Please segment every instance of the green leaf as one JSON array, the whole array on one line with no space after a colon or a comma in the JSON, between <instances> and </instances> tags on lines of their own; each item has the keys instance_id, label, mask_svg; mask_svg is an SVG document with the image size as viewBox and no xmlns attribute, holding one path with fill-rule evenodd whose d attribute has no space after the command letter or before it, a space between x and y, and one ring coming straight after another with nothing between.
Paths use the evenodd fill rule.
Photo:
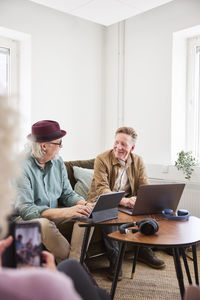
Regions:
<instances>
[{"instance_id":1,"label":"green leaf","mask_svg":"<svg viewBox=\"0 0 200 300\"><path fill-rule=\"evenodd\" d=\"M192 173L194 169L191 167L193 167L199 164L198 163L196 159L192 155L192 151L185 152L183 150L178 153L177 152L178 157L176 161L175 162L175 166L176 166L178 170L182 170L182 171L185 175L185 179L190 180Z\"/></svg>"}]
</instances>

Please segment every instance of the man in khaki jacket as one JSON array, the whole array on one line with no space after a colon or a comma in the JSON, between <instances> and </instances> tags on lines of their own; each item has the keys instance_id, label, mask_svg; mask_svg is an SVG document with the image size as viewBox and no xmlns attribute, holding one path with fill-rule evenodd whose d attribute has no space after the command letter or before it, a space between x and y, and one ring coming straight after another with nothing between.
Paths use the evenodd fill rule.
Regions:
<instances>
[{"instance_id":1,"label":"man in khaki jacket","mask_svg":"<svg viewBox=\"0 0 200 300\"><path fill-rule=\"evenodd\" d=\"M125 197L121 200L120 204L127 207L133 207L136 201L136 197L139 186L143 184L148 184L148 182L144 164L141 157L131 153L134 149L137 137L137 134L133 128L127 127L121 127L116 132L114 145L112 150L107 151L101 154L95 159L94 174L89 191L88 195L86 200L92 201L96 201L99 195L102 194L118 191L125 191ZM107 234L112 232L118 230L117 226L110 226L102 229L103 237L109 261L110 261L110 266L108 274L108 278L113 280L116 262L119 252L118 242L108 238ZM166 265L164 262L158 259L150 248L146 248L140 247L138 256L138 260L154 268L162 268ZM122 277L122 273L120 270L119 281Z\"/></svg>"}]
</instances>

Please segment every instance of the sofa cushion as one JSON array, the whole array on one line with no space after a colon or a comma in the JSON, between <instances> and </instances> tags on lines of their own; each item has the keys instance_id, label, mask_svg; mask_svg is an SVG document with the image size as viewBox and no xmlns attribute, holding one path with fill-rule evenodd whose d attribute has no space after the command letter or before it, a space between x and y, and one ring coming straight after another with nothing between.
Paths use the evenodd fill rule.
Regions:
<instances>
[{"instance_id":1,"label":"sofa cushion","mask_svg":"<svg viewBox=\"0 0 200 300\"><path fill-rule=\"evenodd\" d=\"M76 166L83 168L92 169L94 168L94 159L90 159L88 160L84 160L70 161L66 161L64 162L67 169L68 177L73 189L74 189L74 187L76 183L76 179L74 177L73 167Z\"/></svg>"},{"instance_id":2,"label":"sofa cushion","mask_svg":"<svg viewBox=\"0 0 200 300\"><path fill-rule=\"evenodd\" d=\"M76 180L77 181L74 188L75 192L82 196L82 197L86 198L90 185L94 172L94 170L92 169L83 168L75 166L73 167L74 177Z\"/></svg>"}]
</instances>

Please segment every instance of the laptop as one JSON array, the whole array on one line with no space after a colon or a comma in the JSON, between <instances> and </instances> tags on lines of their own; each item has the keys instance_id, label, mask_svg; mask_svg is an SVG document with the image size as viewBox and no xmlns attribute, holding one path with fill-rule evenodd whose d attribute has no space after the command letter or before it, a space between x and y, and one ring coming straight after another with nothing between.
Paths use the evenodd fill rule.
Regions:
<instances>
[{"instance_id":1,"label":"laptop","mask_svg":"<svg viewBox=\"0 0 200 300\"><path fill-rule=\"evenodd\" d=\"M116 192L105 194L100 195L96 202L94 207L89 217L94 223L101 222L109 220L118 218L118 206L123 197L125 193L124 191L120 192Z\"/></svg>"},{"instance_id":2,"label":"laptop","mask_svg":"<svg viewBox=\"0 0 200 300\"><path fill-rule=\"evenodd\" d=\"M75 218L76 220L83 221L91 223L94 223L106 221L112 219L118 218L118 206L125 193L124 191L119 191L121 192L114 192L105 194L101 194L98 198L92 211L88 218Z\"/></svg>"},{"instance_id":3,"label":"laptop","mask_svg":"<svg viewBox=\"0 0 200 300\"><path fill-rule=\"evenodd\" d=\"M127 208L119 205L119 210L126 213L130 215L135 215L158 214L162 213L162 210L168 208L174 211L176 210L182 194L185 186L186 185L181 183L179 184L149 184L140 186L137 195L137 199L134 208Z\"/></svg>"}]
</instances>

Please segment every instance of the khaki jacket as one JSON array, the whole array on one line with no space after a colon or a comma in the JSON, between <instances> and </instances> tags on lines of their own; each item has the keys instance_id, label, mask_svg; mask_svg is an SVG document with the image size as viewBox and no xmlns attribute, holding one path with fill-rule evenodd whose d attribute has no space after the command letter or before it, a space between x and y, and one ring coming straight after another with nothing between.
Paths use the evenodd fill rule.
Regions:
<instances>
[{"instance_id":1,"label":"khaki jacket","mask_svg":"<svg viewBox=\"0 0 200 300\"><path fill-rule=\"evenodd\" d=\"M118 175L118 171L120 167L120 163L114 156L113 150L109 150L97 156L95 160L94 167L94 175L90 187L86 200L90 202L95 202L100 194L110 193L113 190L116 179ZM131 187L131 193L130 197L136 195L138 189L141 184L148 184L148 182L144 164L142 159L140 156L130 153L132 161L130 165L127 170L127 173Z\"/></svg>"}]
</instances>

